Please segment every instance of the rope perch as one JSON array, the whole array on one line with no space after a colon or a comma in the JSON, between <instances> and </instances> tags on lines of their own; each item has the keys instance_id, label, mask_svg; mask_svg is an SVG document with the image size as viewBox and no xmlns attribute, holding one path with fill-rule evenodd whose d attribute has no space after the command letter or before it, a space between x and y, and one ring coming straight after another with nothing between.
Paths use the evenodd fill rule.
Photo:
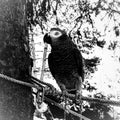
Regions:
<instances>
[{"instance_id":1,"label":"rope perch","mask_svg":"<svg viewBox=\"0 0 120 120\"><path fill-rule=\"evenodd\" d=\"M48 94L55 96L61 95L60 96L62 95L62 93L58 91L54 88L55 91L51 92L51 89L50 91L51 87L53 86L47 83L44 83L44 82L39 80L39 79L33 77L31 78L37 81L37 85L36 83L33 84L21 81L10 77L0 73L0 78L2 78L9 81L19 84L29 87L38 89L39 90L43 90L41 88L43 83L44 86L45 85L50 88L50 89L48 89L45 91L45 95L50 95ZM116 106L120 106L120 101L117 101L107 100L95 98L87 97L82 96L81 99L82 100L91 102L95 102L101 104L107 104ZM72 99L75 99L75 95L71 94L67 94L66 97L68 97Z\"/></svg>"}]
</instances>

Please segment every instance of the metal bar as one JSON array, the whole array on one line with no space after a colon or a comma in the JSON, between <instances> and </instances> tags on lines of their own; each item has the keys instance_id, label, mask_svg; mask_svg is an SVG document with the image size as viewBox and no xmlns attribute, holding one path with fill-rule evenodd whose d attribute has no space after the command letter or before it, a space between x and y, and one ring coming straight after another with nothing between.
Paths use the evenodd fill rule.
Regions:
<instances>
[{"instance_id":1,"label":"metal bar","mask_svg":"<svg viewBox=\"0 0 120 120\"><path fill-rule=\"evenodd\" d=\"M41 73L40 80L43 81L44 73L45 64L47 52L47 48L48 46L46 42L45 44L43 56L42 66Z\"/></svg>"}]
</instances>

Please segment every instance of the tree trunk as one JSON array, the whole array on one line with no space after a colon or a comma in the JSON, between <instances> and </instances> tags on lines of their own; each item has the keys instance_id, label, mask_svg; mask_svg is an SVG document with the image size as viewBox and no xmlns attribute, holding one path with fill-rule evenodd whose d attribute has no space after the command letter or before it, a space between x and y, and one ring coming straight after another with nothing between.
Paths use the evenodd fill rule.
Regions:
<instances>
[{"instance_id":1,"label":"tree trunk","mask_svg":"<svg viewBox=\"0 0 120 120\"><path fill-rule=\"evenodd\" d=\"M0 73L2 73L11 77L18 79L22 81L31 82L28 78L29 70L31 63L29 49L29 42L27 38L28 34L26 22L26 5L25 0L1 0L0 3ZM31 90L31 88L8 81L7 80L0 77L0 120L33 120L34 107L33 104L33 98Z\"/></svg>"}]
</instances>

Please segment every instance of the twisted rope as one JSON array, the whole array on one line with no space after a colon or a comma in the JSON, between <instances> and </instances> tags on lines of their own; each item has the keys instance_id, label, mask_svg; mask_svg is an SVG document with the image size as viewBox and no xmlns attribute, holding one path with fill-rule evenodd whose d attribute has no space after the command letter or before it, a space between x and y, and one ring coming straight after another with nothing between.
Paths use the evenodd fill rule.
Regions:
<instances>
[{"instance_id":1,"label":"twisted rope","mask_svg":"<svg viewBox=\"0 0 120 120\"><path fill-rule=\"evenodd\" d=\"M117 106L120 106L120 101L108 100L98 98L94 98L90 97L81 96L81 100L86 101L93 102L94 103L105 104ZM66 96L74 100L75 99L75 95L71 94L67 94Z\"/></svg>"},{"instance_id":2,"label":"twisted rope","mask_svg":"<svg viewBox=\"0 0 120 120\"><path fill-rule=\"evenodd\" d=\"M44 83L44 82L37 79L38 78L31 77L34 79L40 82L42 84L37 84L37 85L25 82L15 79L6 75L0 73L0 77L6 80L19 84L29 87L31 87L32 89L32 87L37 89L41 89L41 86L39 85L43 84L51 88L52 86L50 84ZM81 99L82 100L91 102L95 102L101 104L107 104L116 106L120 106L120 101L117 101L107 100L96 98L86 97L82 96ZM51 94L54 96L59 95L61 95L61 93L57 91L55 92L54 90L52 94L51 91L49 90L47 90L46 89L45 94L49 95L47 94ZM75 99L75 95L71 94L67 94L66 97L68 97L72 99Z\"/></svg>"},{"instance_id":3,"label":"twisted rope","mask_svg":"<svg viewBox=\"0 0 120 120\"><path fill-rule=\"evenodd\" d=\"M91 102L94 102L102 104L114 105L115 106L120 106L120 101L117 101L107 100L96 98L86 97L82 97L82 101L83 100Z\"/></svg>"},{"instance_id":4,"label":"twisted rope","mask_svg":"<svg viewBox=\"0 0 120 120\"><path fill-rule=\"evenodd\" d=\"M41 87L35 85L30 83L21 81L8 76L0 73L0 77L8 81L22 85L29 87L31 87L32 89L32 87L37 89L41 89Z\"/></svg>"}]
</instances>

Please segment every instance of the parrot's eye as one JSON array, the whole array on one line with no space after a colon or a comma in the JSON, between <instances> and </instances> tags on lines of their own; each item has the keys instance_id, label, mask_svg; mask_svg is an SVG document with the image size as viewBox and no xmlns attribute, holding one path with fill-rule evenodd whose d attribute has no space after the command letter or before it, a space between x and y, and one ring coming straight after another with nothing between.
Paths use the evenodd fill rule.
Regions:
<instances>
[{"instance_id":1,"label":"parrot's eye","mask_svg":"<svg viewBox=\"0 0 120 120\"><path fill-rule=\"evenodd\" d=\"M54 38L58 38L63 34L59 31L51 31L50 34L51 37Z\"/></svg>"}]
</instances>

